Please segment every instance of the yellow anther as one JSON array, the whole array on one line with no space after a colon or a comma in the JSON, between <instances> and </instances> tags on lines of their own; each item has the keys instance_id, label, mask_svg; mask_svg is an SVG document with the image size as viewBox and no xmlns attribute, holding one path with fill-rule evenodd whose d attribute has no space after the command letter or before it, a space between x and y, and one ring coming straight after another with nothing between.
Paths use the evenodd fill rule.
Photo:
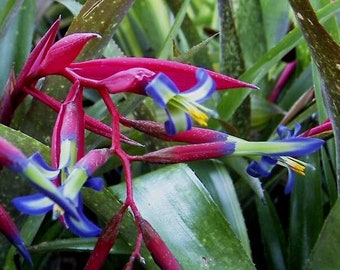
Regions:
<instances>
[{"instance_id":1,"label":"yellow anther","mask_svg":"<svg viewBox=\"0 0 340 270\"><path fill-rule=\"evenodd\" d=\"M283 159L285 164L291 169L295 172L300 174L301 175L305 176L306 163L303 162L297 159L290 157L284 157Z\"/></svg>"},{"instance_id":2,"label":"yellow anther","mask_svg":"<svg viewBox=\"0 0 340 270\"><path fill-rule=\"evenodd\" d=\"M195 107L192 107L188 109L188 112L193 119L199 124L203 126L207 126L207 120L209 119L208 115L201 111Z\"/></svg>"}]
</instances>

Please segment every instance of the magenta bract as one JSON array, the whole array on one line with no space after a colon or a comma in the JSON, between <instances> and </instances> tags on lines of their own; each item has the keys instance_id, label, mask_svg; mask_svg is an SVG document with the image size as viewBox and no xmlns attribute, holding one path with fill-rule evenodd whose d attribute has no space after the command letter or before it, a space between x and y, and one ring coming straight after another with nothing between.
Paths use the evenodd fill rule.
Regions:
<instances>
[{"instance_id":1,"label":"magenta bract","mask_svg":"<svg viewBox=\"0 0 340 270\"><path fill-rule=\"evenodd\" d=\"M90 39L97 38L101 37L97 34L93 33L76 33L65 37L61 39L53 45L48 51L37 72L41 76L52 74L56 74L62 71L67 66L72 62L73 62L83 48Z\"/></svg>"},{"instance_id":2,"label":"magenta bract","mask_svg":"<svg viewBox=\"0 0 340 270\"><path fill-rule=\"evenodd\" d=\"M138 67L147 69L157 73L161 72L165 74L176 84L179 89L187 89L196 83L196 78L195 74L198 67L173 61L149 58L133 57L119 57L121 58L98 59L77 63L73 63L69 66L72 70L81 76L96 80L103 80L111 76L116 73L132 68L136 68ZM216 83L217 90L222 90L226 89L247 87L248 88L258 88L251 84L237 80L228 76L217 73L213 71L206 70ZM141 89L142 93L144 94L143 89Z\"/></svg>"},{"instance_id":3,"label":"magenta bract","mask_svg":"<svg viewBox=\"0 0 340 270\"><path fill-rule=\"evenodd\" d=\"M50 49L54 42L60 25L60 17L50 28L35 47L31 53L26 63L22 69L21 73L19 75L17 83L17 87L21 89L23 82L38 70L42 61L43 61L49 49Z\"/></svg>"}]
</instances>

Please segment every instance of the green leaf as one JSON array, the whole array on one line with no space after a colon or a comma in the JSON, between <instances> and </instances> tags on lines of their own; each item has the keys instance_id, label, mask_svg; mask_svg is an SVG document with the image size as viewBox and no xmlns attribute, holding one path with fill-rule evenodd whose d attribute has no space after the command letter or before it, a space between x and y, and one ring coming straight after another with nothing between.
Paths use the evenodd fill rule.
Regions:
<instances>
[{"instance_id":1,"label":"green leaf","mask_svg":"<svg viewBox=\"0 0 340 270\"><path fill-rule=\"evenodd\" d=\"M340 199L338 199L335 204L328 216L319 235L318 239L314 247L305 269L309 269L313 270L320 269L327 270L340 269L340 264L338 248L339 247L340 231L339 229L340 225Z\"/></svg>"},{"instance_id":2,"label":"green leaf","mask_svg":"<svg viewBox=\"0 0 340 270\"><path fill-rule=\"evenodd\" d=\"M75 16L77 16L79 13L82 7L82 5L76 1L74 0L55 0L60 3L66 7L67 7L70 12Z\"/></svg>"},{"instance_id":3,"label":"green leaf","mask_svg":"<svg viewBox=\"0 0 340 270\"><path fill-rule=\"evenodd\" d=\"M256 198L256 205L260 227L261 232L261 236L264 248L268 267L268 269L278 269L286 270L287 248L287 244L285 240L283 230L281 226L279 218L275 210L275 208L270 198L266 192L265 195L265 203Z\"/></svg>"},{"instance_id":4,"label":"green leaf","mask_svg":"<svg viewBox=\"0 0 340 270\"><path fill-rule=\"evenodd\" d=\"M291 197L290 220L289 228L288 257L288 264L290 269L302 269L316 241L321 229L323 221L323 203L321 181L321 169L318 165L320 161L318 154L314 154L307 157L304 161L316 166L316 170L308 169L307 167L306 176L295 175L295 182Z\"/></svg>"},{"instance_id":5,"label":"green leaf","mask_svg":"<svg viewBox=\"0 0 340 270\"><path fill-rule=\"evenodd\" d=\"M266 34L267 48L272 48L285 36L289 29L290 18L289 17L289 3L285 0L276 0L274 6L270 0L260 0L260 4L262 9L263 22L263 26Z\"/></svg>"},{"instance_id":6,"label":"green leaf","mask_svg":"<svg viewBox=\"0 0 340 270\"><path fill-rule=\"evenodd\" d=\"M234 6L235 14L235 19L237 32L239 39L246 68L247 67L251 67L261 56L265 54L266 50L266 40L265 25L263 22L263 17L266 13L262 14L260 0L240 0L236 9ZM269 25L274 25L278 23L276 18ZM234 76L231 72L229 75ZM242 73L245 71L243 69ZM228 39L228 36L225 37Z\"/></svg>"},{"instance_id":7,"label":"green leaf","mask_svg":"<svg viewBox=\"0 0 340 270\"><path fill-rule=\"evenodd\" d=\"M202 19L205 20L205 19L212 20L215 14L214 13L215 11L216 1L209 1L212 3L208 3L208 1L204 1L200 0L199 3L195 3L195 1L191 0L190 8L197 11L193 14L189 14L185 16L182 25L181 30L183 31L183 35L188 45L188 48L184 49L190 51L189 54L193 52L198 48L194 49L192 48L198 44L203 43L206 38L201 36L200 31L201 29L210 23L206 21L202 23ZM192 61L189 61L197 66L206 67L204 68L213 69L212 58L213 58L207 47L203 46L200 46L200 52L192 55ZM173 13L178 13L182 5L183 1L181 0L166 0L167 4ZM213 13L209 15L204 11L209 11ZM198 14L199 11L202 14ZM185 61L189 62L188 59ZM190 13L190 10L187 11Z\"/></svg>"},{"instance_id":8,"label":"green leaf","mask_svg":"<svg viewBox=\"0 0 340 270\"><path fill-rule=\"evenodd\" d=\"M296 28L288 33L276 46L271 49L263 56L249 69L239 77L239 79L248 82L256 84L260 82L260 81L277 62L288 52L294 47L296 46L298 42L302 40L302 35L299 29ZM240 105L250 92L250 89L237 89L239 90L225 92L217 108L219 114L224 120L228 120ZM340 10L340 2L337 1L330 4L321 9L317 13L318 17L321 22L324 22Z\"/></svg>"},{"instance_id":9,"label":"green leaf","mask_svg":"<svg viewBox=\"0 0 340 270\"><path fill-rule=\"evenodd\" d=\"M26 0L24 1L8 1L6 6L8 10L4 9L8 12L2 14L2 25L0 25L0 71L1 69L0 78L0 97L8 78L13 65L17 75L19 72L31 49L34 28L35 8L35 0ZM9 8L10 4L14 5L10 8Z\"/></svg>"},{"instance_id":10,"label":"green leaf","mask_svg":"<svg viewBox=\"0 0 340 270\"><path fill-rule=\"evenodd\" d=\"M179 261L183 269L254 269L253 264L227 222L207 191L191 170L184 164L169 166L134 179L134 198L139 209L145 219L149 221L159 234ZM125 185L118 185L109 189L112 193L105 192L106 202L104 197L100 200L96 199L103 195L88 190L84 195L85 203L97 214L108 220L119 208L107 205L117 201L113 196L117 196L124 201L125 193ZM135 236L130 232L135 230L133 222L129 222L131 227L121 227L120 234L131 244L135 242ZM147 257L147 265L151 258Z\"/></svg>"},{"instance_id":11,"label":"green leaf","mask_svg":"<svg viewBox=\"0 0 340 270\"><path fill-rule=\"evenodd\" d=\"M189 165L207 189L231 226L234 232L240 240L248 255L251 256L250 244L244 219L241 208L232 179L229 173L223 163L217 161L209 160L210 161L195 162Z\"/></svg>"},{"instance_id":12,"label":"green leaf","mask_svg":"<svg viewBox=\"0 0 340 270\"><path fill-rule=\"evenodd\" d=\"M161 49L171 26L170 17L168 11L162 1L140 0L135 2L122 24L116 38L118 43L124 50L127 55L138 56L155 57L156 55Z\"/></svg>"},{"instance_id":13,"label":"green leaf","mask_svg":"<svg viewBox=\"0 0 340 270\"><path fill-rule=\"evenodd\" d=\"M91 252L96 244L98 238L69 238L67 239L62 239L46 242L41 243L30 247L30 251L32 254L36 252L42 253L45 252L62 251ZM128 245L120 239L117 239L115 246L111 249L110 254L131 254L131 249Z\"/></svg>"},{"instance_id":14,"label":"green leaf","mask_svg":"<svg viewBox=\"0 0 340 270\"><path fill-rule=\"evenodd\" d=\"M183 21L186 14L187 9L190 3L190 0L185 0L183 3L181 8L176 16L175 20L169 32L159 53L157 58L165 59L169 58L169 55L171 55L171 50L173 46L173 41L178 33L181 25Z\"/></svg>"}]
</instances>

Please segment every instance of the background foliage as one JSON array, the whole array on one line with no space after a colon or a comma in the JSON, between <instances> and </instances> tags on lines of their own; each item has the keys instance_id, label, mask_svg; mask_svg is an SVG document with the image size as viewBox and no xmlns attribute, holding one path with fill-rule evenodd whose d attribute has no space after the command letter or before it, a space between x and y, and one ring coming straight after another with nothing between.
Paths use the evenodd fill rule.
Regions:
<instances>
[{"instance_id":1,"label":"background foliage","mask_svg":"<svg viewBox=\"0 0 340 270\"><path fill-rule=\"evenodd\" d=\"M322 80L311 56L302 34L297 25L288 1L250 0L185 0L85 1L63 0L56 1L34 0L0 0L0 89L4 89L12 69L18 74L29 52L53 21L61 15L62 21L59 37L72 32L98 32L104 37L99 41L91 43L81 55L81 60L101 57L136 56L155 57L185 62L222 72L259 86L261 90L233 90L214 97L208 105L218 111L221 119L209 121L209 127L220 130L252 140L272 140L275 136L275 130L279 123L291 126L300 121L306 130L328 119L329 113L323 101ZM288 196L283 193L287 172L278 168L269 178L261 179L264 191L254 186L255 180L244 173L248 160L241 158L229 158L168 166L134 164L133 171L137 203L142 213L158 231L185 269L281 269L340 269L337 251L340 218L336 169L337 161L333 134L321 134L328 141L322 151L305 158L315 168L307 171L306 177L297 177L294 189ZM23 217L11 208L10 199L27 192L27 184L5 169L0 174L0 200L22 228L22 234L30 249L36 269L82 269L90 251L96 239L78 239L59 225L50 221L50 217ZM48 159L51 131L56 114L37 102L28 98L20 108L11 127L0 126L0 134L28 154L40 150ZM102 194L84 189L85 202L95 219L104 225L119 208L124 196L124 183L117 160L113 159L97 173L105 178L108 187ZM131 95L114 96L121 112L131 118L162 121L163 117L149 100ZM121 269L132 250L135 233L131 218L126 218L118 239L103 269ZM311 3L321 22L335 41L338 41L340 1L312 0ZM89 90L84 101L88 113L104 121L109 117L98 96ZM9 247L5 239L0 240L0 264L6 269L14 269L17 259L14 249ZM44 82L44 90L62 100L65 95L66 83L58 78L50 78ZM294 62L298 64L273 102L269 101L274 88L286 66ZM147 149L154 149L167 143L127 130L129 137L144 144ZM110 143L89 133L86 139L88 149ZM142 249L147 263L136 265L136 269L157 269L146 249ZM128 146L125 150L130 153L142 153L145 149ZM30 269L24 262L23 269Z\"/></svg>"}]
</instances>

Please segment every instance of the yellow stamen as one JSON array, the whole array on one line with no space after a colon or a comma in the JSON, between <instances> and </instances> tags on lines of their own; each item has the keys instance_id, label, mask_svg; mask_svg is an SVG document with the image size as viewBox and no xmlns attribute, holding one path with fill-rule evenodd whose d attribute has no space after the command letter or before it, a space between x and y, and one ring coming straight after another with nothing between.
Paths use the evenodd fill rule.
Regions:
<instances>
[{"instance_id":1,"label":"yellow stamen","mask_svg":"<svg viewBox=\"0 0 340 270\"><path fill-rule=\"evenodd\" d=\"M193 119L199 124L203 126L207 126L207 120L209 119L208 115L201 111L195 107L192 107L188 109L188 112Z\"/></svg>"},{"instance_id":2,"label":"yellow stamen","mask_svg":"<svg viewBox=\"0 0 340 270\"><path fill-rule=\"evenodd\" d=\"M306 163L297 159L290 157L282 157L283 161L281 165L285 165L284 164L294 171L295 172L300 174L301 175L305 176Z\"/></svg>"}]
</instances>

